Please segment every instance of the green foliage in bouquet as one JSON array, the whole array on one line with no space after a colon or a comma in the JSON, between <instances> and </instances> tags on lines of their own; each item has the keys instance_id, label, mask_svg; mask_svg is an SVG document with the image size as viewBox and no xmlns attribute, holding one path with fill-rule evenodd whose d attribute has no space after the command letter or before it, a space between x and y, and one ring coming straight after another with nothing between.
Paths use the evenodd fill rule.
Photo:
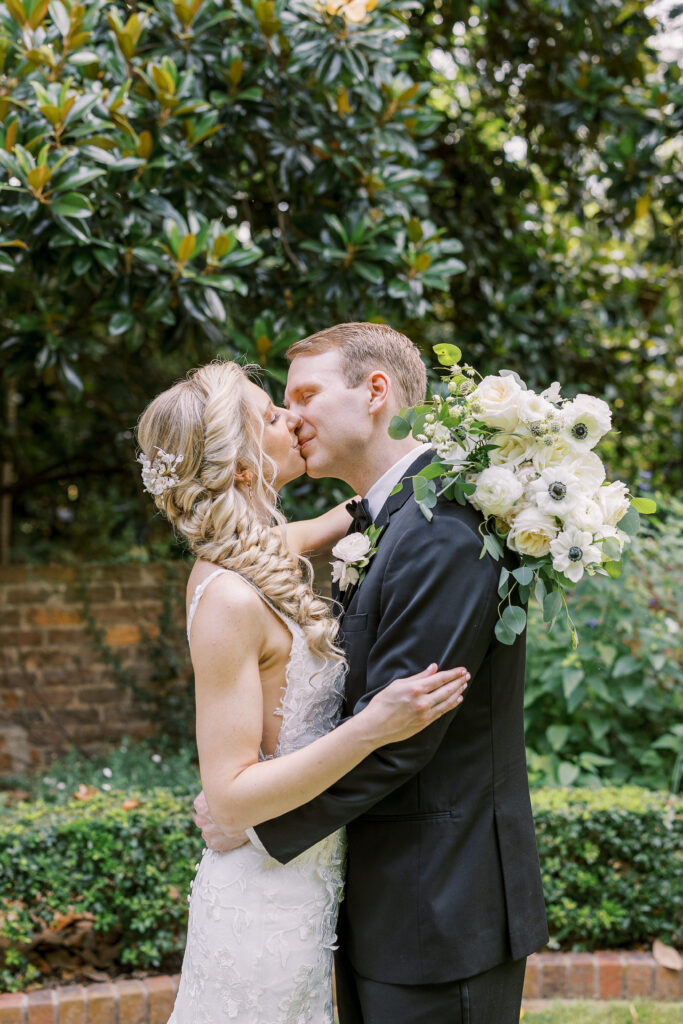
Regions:
<instances>
[{"instance_id":1,"label":"green foliage in bouquet","mask_svg":"<svg viewBox=\"0 0 683 1024\"><path fill-rule=\"evenodd\" d=\"M0 829L0 985L7 991L19 990L40 977L28 954L36 935L59 922L59 915L92 916L94 931L109 944L121 942L117 963L123 970L158 967L169 955L182 953L186 930L187 896L203 842L191 819L191 795L172 794L158 789L141 794L133 790L113 790L107 795L85 792L65 805L25 804L4 813ZM553 944L586 949L627 946L660 938L669 943L680 939L681 861L677 857L683 808L679 800L633 788L600 790L538 790L533 797L538 841Z\"/></svg>"}]
</instances>

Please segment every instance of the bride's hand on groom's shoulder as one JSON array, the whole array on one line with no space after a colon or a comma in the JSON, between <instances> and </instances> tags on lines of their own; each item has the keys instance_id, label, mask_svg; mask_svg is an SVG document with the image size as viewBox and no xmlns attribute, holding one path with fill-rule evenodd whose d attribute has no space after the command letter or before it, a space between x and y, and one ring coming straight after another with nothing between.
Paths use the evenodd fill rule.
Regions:
<instances>
[{"instance_id":1,"label":"bride's hand on groom's shoulder","mask_svg":"<svg viewBox=\"0 0 683 1024\"><path fill-rule=\"evenodd\" d=\"M193 819L196 826L201 829L202 836L208 848L215 852L227 852L243 845L249 841L245 831L227 828L219 825L212 818L203 790L202 790L195 799L193 804L195 812Z\"/></svg>"}]
</instances>

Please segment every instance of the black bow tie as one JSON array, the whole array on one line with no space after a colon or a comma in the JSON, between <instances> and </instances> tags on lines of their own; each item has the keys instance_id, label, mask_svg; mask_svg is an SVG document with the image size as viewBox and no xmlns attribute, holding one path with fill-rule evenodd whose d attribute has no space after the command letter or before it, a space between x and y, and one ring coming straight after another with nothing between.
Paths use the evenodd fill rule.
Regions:
<instances>
[{"instance_id":1,"label":"black bow tie","mask_svg":"<svg viewBox=\"0 0 683 1024\"><path fill-rule=\"evenodd\" d=\"M373 520L368 503L365 499L359 501L353 500L346 505L346 509L351 515L353 519L350 530L351 533L360 532L364 532L368 527L372 525Z\"/></svg>"}]
</instances>

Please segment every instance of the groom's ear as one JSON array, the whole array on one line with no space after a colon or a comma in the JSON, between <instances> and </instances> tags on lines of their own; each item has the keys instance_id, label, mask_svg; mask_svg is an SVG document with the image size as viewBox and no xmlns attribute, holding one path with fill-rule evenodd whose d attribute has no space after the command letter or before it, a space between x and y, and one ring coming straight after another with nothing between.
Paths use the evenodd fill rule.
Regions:
<instances>
[{"instance_id":1,"label":"groom's ear","mask_svg":"<svg viewBox=\"0 0 683 1024\"><path fill-rule=\"evenodd\" d=\"M369 405L368 410L371 415L375 415L384 409L392 391L392 387L390 378L384 370L375 370L367 376L367 384L369 400Z\"/></svg>"}]
</instances>

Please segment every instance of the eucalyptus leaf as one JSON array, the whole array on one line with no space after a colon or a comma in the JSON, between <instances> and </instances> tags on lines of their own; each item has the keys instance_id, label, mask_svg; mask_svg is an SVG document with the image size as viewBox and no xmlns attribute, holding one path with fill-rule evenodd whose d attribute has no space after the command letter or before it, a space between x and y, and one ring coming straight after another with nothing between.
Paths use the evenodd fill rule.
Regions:
<instances>
[{"instance_id":1,"label":"eucalyptus leaf","mask_svg":"<svg viewBox=\"0 0 683 1024\"><path fill-rule=\"evenodd\" d=\"M562 608L562 596L560 590L554 590L547 594L543 602L543 615L545 623L552 621L558 615Z\"/></svg>"},{"instance_id":2,"label":"eucalyptus leaf","mask_svg":"<svg viewBox=\"0 0 683 1024\"><path fill-rule=\"evenodd\" d=\"M513 605L509 605L503 610L501 619L509 629L517 635L520 635L526 627L526 623L527 619L525 611L521 607Z\"/></svg>"},{"instance_id":3,"label":"eucalyptus leaf","mask_svg":"<svg viewBox=\"0 0 683 1024\"><path fill-rule=\"evenodd\" d=\"M638 533L640 526L640 518L637 510L632 504L631 506L619 522L619 528L630 536L634 536Z\"/></svg>"},{"instance_id":4,"label":"eucalyptus leaf","mask_svg":"<svg viewBox=\"0 0 683 1024\"><path fill-rule=\"evenodd\" d=\"M392 419L389 426L388 431L390 437L396 440L402 439L408 436L411 432L411 425L406 419L396 414Z\"/></svg>"}]
</instances>

